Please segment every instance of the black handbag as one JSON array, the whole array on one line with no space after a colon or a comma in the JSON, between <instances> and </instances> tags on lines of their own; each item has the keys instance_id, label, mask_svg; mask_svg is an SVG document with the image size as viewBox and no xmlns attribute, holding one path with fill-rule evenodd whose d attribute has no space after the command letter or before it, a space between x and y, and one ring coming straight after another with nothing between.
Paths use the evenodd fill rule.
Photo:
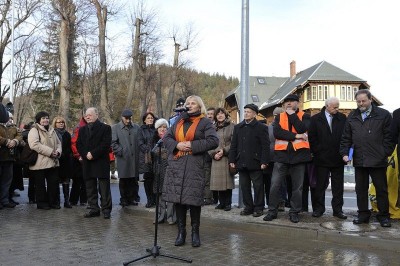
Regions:
<instances>
[{"instance_id":1,"label":"black handbag","mask_svg":"<svg viewBox=\"0 0 400 266\"><path fill-rule=\"evenodd\" d=\"M238 169L236 168L234 168L229 165L228 164L229 170L230 175L234 176L234 175L238 174Z\"/></svg>"},{"instance_id":2,"label":"black handbag","mask_svg":"<svg viewBox=\"0 0 400 266\"><path fill-rule=\"evenodd\" d=\"M27 141L21 152L19 160L23 163L30 165L34 165L36 162L38 158L38 153L30 148L28 143ZM38 130L39 140L40 143L40 134Z\"/></svg>"}]
</instances>

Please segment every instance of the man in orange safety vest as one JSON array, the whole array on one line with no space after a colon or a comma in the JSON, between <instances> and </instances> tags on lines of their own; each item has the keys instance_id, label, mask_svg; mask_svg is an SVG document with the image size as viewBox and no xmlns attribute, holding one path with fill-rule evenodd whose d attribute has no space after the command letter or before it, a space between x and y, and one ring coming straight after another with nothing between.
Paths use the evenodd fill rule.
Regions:
<instances>
[{"instance_id":1,"label":"man in orange safety vest","mask_svg":"<svg viewBox=\"0 0 400 266\"><path fill-rule=\"evenodd\" d=\"M269 209L267 214L263 219L267 222L277 218L278 206L281 199L280 186L287 175L291 175L292 185L292 195L290 201L291 207L289 211L290 222L298 223L300 219L298 215L302 208L302 190L306 163L311 161L311 157L310 146L308 140L307 132L310 122L310 115L305 113L298 108L299 102L299 97L295 94L290 94L284 99L283 106L284 112L275 117L274 125L275 147L274 156L275 162L272 175L269 203Z\"/></svg>"}]
</instances>

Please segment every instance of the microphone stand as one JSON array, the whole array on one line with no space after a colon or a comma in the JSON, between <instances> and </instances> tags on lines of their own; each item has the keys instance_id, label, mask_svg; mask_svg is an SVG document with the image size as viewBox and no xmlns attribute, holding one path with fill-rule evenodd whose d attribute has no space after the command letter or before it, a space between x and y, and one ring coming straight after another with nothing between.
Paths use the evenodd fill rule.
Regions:
<instances>
[{"instance_id":1,"label":"microphone stand","mask_svg":"<svg viewBox=\"0 0 400 266\"><path fill-rule=\"evenodd\" d=\"M124 266L128 265L131 263L147 258L152 256L155 258L159 256L175 259L183 261L190 263L192 263L192 259L189 259L168 254L161 254L160 251L161 247L157 245L158 229L158 223L159 201L160 182L161 162L161 148L163 144L162 138L157 142L156 146L158 147L158 158L157 162L158 166L158 172L156 177L157 179L157 191L156 196L155 217L155 223L154 244L152 248L145 249L148 254L138 258L136 258L130 261L126 262L123 263Z\"/></svg>"}]
</instances>

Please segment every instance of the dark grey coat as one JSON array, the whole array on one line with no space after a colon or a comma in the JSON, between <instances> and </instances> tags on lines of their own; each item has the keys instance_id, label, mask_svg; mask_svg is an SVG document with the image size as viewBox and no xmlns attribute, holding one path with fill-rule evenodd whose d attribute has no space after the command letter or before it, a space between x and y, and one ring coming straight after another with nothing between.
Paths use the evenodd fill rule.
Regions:
<instances>
[{"instance_id":1,"label":"dark grey coat","mask_svg":"<svg viewBox=\"0 0 400 266\"><path fill-rule=\"evenodd\" d=\"M387 110L377 107L373 105L369 115L363 122L359 108L349 114L342 137L340 145L340 153L342 157L349 154L349 148L354 145L353 162L353 167L387 167L388 162L388 158L393 152L395 145L392 141L392 138L390 129L392 118L390 114Z\"/></svg>"},{"instance_id":2,"label":"dark grey coat","mask_svg":"<svg viewBox=\"0 0 400 266\"><path fill-rule=\"evenodd\" d=\"M139 138L139 147L140 151L139 156L139 172L141 173L145 173L152 172L152 162L147 162L146 164L146 160L145 157L148 156L151 158L150 155L151 155L151 151L154 145L153 140L154 135L156 130L155 130L154 126L142 125L139 132L140 133Z\"/></svg>"},{"instance_id":3,"label":"dark grey coat","mask_svg":"<svg viewBox=\"0 0 400 266\"><path fill-rule=\"evenodd\" d=\"M178 150L176 148L178 143L175 138L176 123L170 128L164 138L164 144L169 153L168 164L163 186L163 200L168 202L184 204L188 205L201 206L204 200L205 174L204 168L206 151L216 148L219 142L215 129L208 118L202 118L199 123L196 129L194 139L191 143L192 150L192 154L173 159Z\"/></svg>"},{"instance_id":4,"label":"dark grey coat","mask_svg":"<svg viewBox=\"0 0 400 266\"><path fill-rule=\"evenodd\" d=\"M119 178L130 178L139 176L139 140L140 128L137 124L131 123L130 127L125 126L123 122L119 122L112 127L112 139L111 146L115 155L117 162L117 169Z\"/></svg>"}]
</instances>

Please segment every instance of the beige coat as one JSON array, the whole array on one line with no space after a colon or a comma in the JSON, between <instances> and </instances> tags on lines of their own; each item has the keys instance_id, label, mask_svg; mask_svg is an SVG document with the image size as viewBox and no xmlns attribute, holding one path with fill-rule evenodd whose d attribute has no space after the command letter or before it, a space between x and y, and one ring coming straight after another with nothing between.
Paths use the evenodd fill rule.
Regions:
<instances>
[{"instance_id":1,"label":"beige coat","mask_svg":"<svg viewBox=\"0 0 400 266\"><path fill-rule=\"evenodd\" d=\"M29 167L30 170L38 170L51 168L59 166L59 160L56 158L51 158L50 156L55 149L61 155L62 149L61 143L53 127L50 126L48 131L42 126L36 123L34 127L29 131L28 137L28 141L30 148L38 153L38 158L35 164ZM40 135L40 143L39 140L39 133Z\"/></svg>"},{"instance_id":2,"label":"beige coat","mask_svg":"<svg viewBox=\"0 0 400 266\"><path fill-rule=\"evenodd\" d=\"M218 129L217 133L219 140L219 145L216 149L208 151L210 155L213 159L212 161L211 172L210 189L216 191L224 191L228 189L234 189L234 177L229 173L228 162L228 157L232 138L234 126L231 122L226 121L223 127ZM218 161L214 159L215 154L222 149L223 151L223 157Z\"/></svg>"}]
</instances>

